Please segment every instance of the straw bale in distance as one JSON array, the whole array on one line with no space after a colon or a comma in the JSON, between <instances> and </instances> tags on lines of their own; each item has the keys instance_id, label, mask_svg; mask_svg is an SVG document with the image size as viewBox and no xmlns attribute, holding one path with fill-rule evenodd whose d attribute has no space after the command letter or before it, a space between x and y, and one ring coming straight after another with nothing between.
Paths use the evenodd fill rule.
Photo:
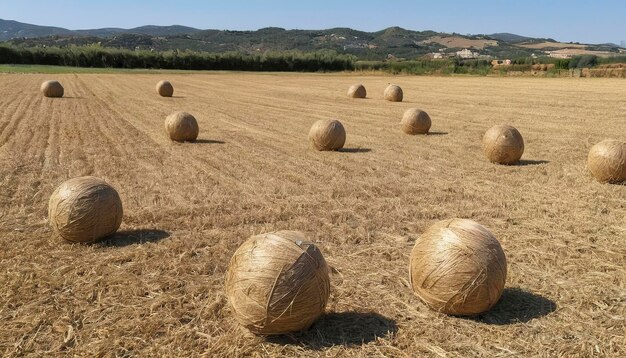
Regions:
<instances>
[{"instance_id":1,"label":"straw bale in distance","mask_svg":"<svg viewBox=\"0 0 626 358\"><path fill-rule=\"evenodd\" d=\"M348 97L353 98L366 98L367 93L365 87L361 84L356 84L351 86L348 90Z\"/></svg>"},{"instance_id":2,"label":"straw bale in distance","mask_svg":"<svg viewBox=\"0 0 626 358\"><path fill-rule=\"evenodd\" d=\"M116 190L111 186L102 180L94 177L87 176L70 179L61 184L53 193L49 199L48 212L49 221L54 231L64 239L74 242L93 242L115 233L121 224L123 216L122 202Z\"/></svg>"},{"instance_id":3,"label":"straw bale in distance","mask_svg":"<svg viewBox=\"0 0 626 358\"><path fill-rule=\"evenodd\" d=\"M610 139L606 139L593 146L589 151L587 163L589 169L595 178L600 182L619 183L626 181L626 142Z\"/></svg>"},{"instance_id":4,"label":"straw bale in distance","mask_svg":"<svg viewBox=\"0 0 626 358\"><path fill-rule=\"evenodd\" d=\"M180 142L189 141L194 141L197 139L199 132L199 127L197 121L194 116L186 112L175 112L167 117L165 121L165 129L167 133L172 140Z\"/></svg>"},{"instance_id":5,"label":"straw bale in distance","mask_svg":"<svg viewBox=\"0 0 626 358\"><path fill-rule=\"evenodd\" d=\"M401 122L402 130L407 134L413 135L418 134L427 134L431 126L431 119L427 113L417 108L412 108L407 110L404 114Z\"/></svg>"},{"instance_id":6,"label":"straw bale in distance","mask_svg":"<svg viewBox=\"0 0 626 358\"><path fill-rule=\"evenodd\" d=\"M228 298L236 319L244 326L254 333L264 335L278 335L307 329L317 320L324 311L330 291L329 269L322 254L315 244L308 241L303 233L295 231L280 231L251 237L236 250L229 265L225 285Z\"/></svg>"},{"instance_id":7,"label":"straw bale in distance","mask_svg":"<svg viewBox=\"0 0 626 358\"><path fill-rule=\"evenodd\" d=\"M344 146L346 139L346 131L340 121L332 119L320 120L314 123L309 132L309 141L314 148L320 151L331 151L340 149Z\"/></svg>"},{"instance_id":8,"label":"straw bale in distance","mask_svg":"<svg viewBox=\"0 0 626 358\"><path fill-rule=\"evenodd\" d=\"M45 97L57 98L61 98L64 94L64 90L63 86L59 82L55 80L54 80L43 82L40 88L41 91Z\"/></svg>"},{"instance_id":9,"label":"straw bale in distance","mask_svg":"<svg viewBox=\"0 0 626 358\"><path fill-rule=\"evenodd\" d=\"M506 257L497 239L483 226L471 220L465 219L452 219L438 222L431 227L416 240L410 259L410 282L414 291L420 299L433 309L447 314L464 316L479 314L488 310L500 299L505 285L507 270Z\"/></svg>"},{"instance_id":10,"label":"straw bale in distance","mask_svg":"<svg viewBox=\"0 0 626 358\"><path fill-rule=\"evenodd\" d=\"M392 84L387 87L384 92L384 99L385 99L392 102L402 102L403 98L403 91L399 86L395 85Z\"/></svg>"},{"instance_id":11,"label":"straw bale in distance","mask_svg":"<svg viewBox=\"0 0 626 358\"><path fill-rule=\"evenodd\" d=\"M157 83L156 89L158 94L163 97L172 97L174 92L174 88L170 82L166 80L163 80Z\"/></svg>"},{"instance_id":12,"label":"straw bale in distance","mask_svg":"<svg viewBox=\"0 0 626 358\"><path fill-rule=\"evenodd\" d=\"M517 163L522 156L524 151L524 141L519 131L511 125L495 125L485 133L482 140L483 148L483 152L492 163L511 165Z\"/></svg>"}]
</instances>

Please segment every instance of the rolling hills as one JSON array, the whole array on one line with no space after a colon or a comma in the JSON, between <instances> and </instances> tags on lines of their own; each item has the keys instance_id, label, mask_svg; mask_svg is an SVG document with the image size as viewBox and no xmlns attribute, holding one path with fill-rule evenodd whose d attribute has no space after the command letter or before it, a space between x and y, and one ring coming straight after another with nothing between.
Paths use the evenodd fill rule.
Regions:
<instances>
[{"instance_id":1,"label":"rolling hills","mask_svg":"<svg viewBox=\"0 0 626 358\"><path fill-rule=\"evenodd\" d=\"M231 52L254 53L295 50L306 52L321 50L333 50L337 52L355 55L362 60L378 60L390 58L415 58L430 54L442 54L453 55L458 51L469 49L475 57L515 58L536 55L546 55L550 51L568 49L568 53L596 51L602 56L620 53L620 49L613 44L591 45L558 42L548 38L533 38L507 33L499 33L488 35L465 35L403 29L399 27L392 27L374 32L368 32L345 28L335 28L320 30L285 29L276 27L263 28L255 31L205 30L178 25L166 26L144 26L130 29L112 28L73 30L56 27L40 26L0 19L0 41L7 41L11 44L30 47L45 46L95 45L106 47L155 51L186 50L220 53Z\"/></svg>"}]
</instances>

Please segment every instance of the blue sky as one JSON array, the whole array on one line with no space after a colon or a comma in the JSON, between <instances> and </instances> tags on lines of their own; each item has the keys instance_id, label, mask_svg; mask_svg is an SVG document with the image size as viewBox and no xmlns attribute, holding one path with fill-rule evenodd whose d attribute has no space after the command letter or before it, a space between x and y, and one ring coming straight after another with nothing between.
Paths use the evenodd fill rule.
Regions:
<instances>
[{"instance_id":1,"label":"blue sky","mask_svg":"<svg viewBox=\"0 0 626 358\"><path fill-rule=\"evenodd\" d=\"M536 37L551 37L561 41L576 41L588 43L618 42L626 39L626 1L616 0L583 1L579 0L472 0L466 1L432 0L428 1L386 0L335 1L237 0L206 1L121 0L0 0L0 18L30 23L78 29L108 27L134 27L148 24L157 25L179 24L206 29L252 30L269 26L304 29L318 29L336 27L348 27L368 31L375 31L391 26L400 26L409 29L478 34L483 33L507 32Z\"/></svg>"}]
</instances>

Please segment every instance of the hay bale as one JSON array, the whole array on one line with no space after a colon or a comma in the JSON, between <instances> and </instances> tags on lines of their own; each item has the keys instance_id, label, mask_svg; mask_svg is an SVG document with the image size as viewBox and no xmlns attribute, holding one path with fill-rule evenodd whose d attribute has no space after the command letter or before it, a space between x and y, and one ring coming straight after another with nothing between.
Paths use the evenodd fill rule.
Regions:
<instances>
[{"instance_id":1,"label":"hay bale","mask_svg":"<svg viewBox=\"0 0 626 358\"><path fill-rule=\"evenodd\" d=\"M452 219L438 222L421 235L416 241L410 257L410 283L414 291L421 300L434 310L453 315L467 316L479 314L488 310L499 300L505 285L507 270L506 257L497 239L483 226L471 220L463 219Z\"/></svg>"},{"instance_id":2,"label":"hay bale","mask_svg":"<svg viewBox=\"0 0 626 358\"><path fill-rule=\"evenodd\" d=\"M186 112L175 112L167 117L165 121L165 129L167 133L172 140L180 142L189 141L195 141L199 133L199 126L194 116Z\"/></svg>"},{"instance_id":3,"label":"hay bale","mask_svg":"<svg viewBox=\"0 0 626 358\"><path fill-rule=\"evenodd\" d=\"M54 231L60 236L68 241L85 243L98 240L115 233L121 224L123 215L122 202L116 190L105 182L95 177L86 176L74 178L64 182L54 191L49 200L48 211L49 221Z\"/></svg>"},{"instance_id":4,"label":"hay bale","mask_svg":"<svg viewBox=\"0 0 626 358\"><path fill-rule=\"evenodd\" d=\"M385 89L384 94L384 98L389 101L394 102L402 102L403 98L403 92L401 88L399 86L395 85L390 85Z\"/></svg>"},{"instance_id":5,"label":"hay bale","mask_svg":"<svg viewBox=\"0 0 626 358\"><path fill-rule=\"evenodd\" d=\"M500 164L509 165L517 163L522 156L524 151L524 141L519 131L515 128L509 125L496 125L488 130L484 135L482 141L484 153L491 162Z\"/></svg>"},{"instance_id":6,"label":"hay bale","mask_svg":"<svg viewBox=\"0 0 626 358\"><path fill-rule=\"evenodd\" d=\"M43 82L40 88L41 91L45 97L55 98L59 98L63 97L64 93L64 89L62 85L58 81L54 80Z\"/></svg>"},{"instance_id":7,"label":"hay bale","mask_svg":"<svg viewBox=\"0 0 626 358\"><path fill-rule=\"evenodd\" d=\"M401 121L402 130L407 134L413 135L418 134L427 134L431 126L431 120L429 116L426 112L416 108L406 110Z\"/></svg>"},{"instance_id":8,"label":"hay bale","mask_svg":"<svg viewBox=\"0 0 626 358\"><path fill-rule=\"evenodd\" d=\"M588 155L587 165L593 176L600 182L617 183L626 182L626 142L611 139L607 139L598 143L591 148Z\"/></svg>"},{"instance_id":9,"label":"hay bale","mask_svg":"<svg viewBox=\"0 0 626 358\"><path fill-rule=\"evenodd\" d=\"M340 149L344 146L346 138L346 131L342 124L338 120L330 119L325 120L320 120L314 123L310 130L308 135L309 141L314 148L320 151L332 151Z\"/></svg>"},{"instance_id":10,"label":"hay bale","mask_svg":"<svg viewBox=\"0 0 626 358\"><path fill-rule=\"evenodd\" d=\"M348 90L348 97L353 98L366 98L366 94L367 94L366 90L364 86L360 84L356 84L351 86Z\"/></svg>"},{"instance_id":11,"label":"hay bale","mask_svg":"<svg viewBox=\"0 0 626 358\"><path fill-rule=\"evenodd\" d=\"M303 233L295 231L280 231L251 237L239 247L232 257L227 272L225 286L229 302L236 319L244 326L254 333L264 335L274 335L300 331L310 327L324 311L330 292L329 269L320 250L313 243L308 241Z\"/></svg>"},{"instance_id":12,"label":"hay bale","mask_svg":"<svg viewBox=\"0 0 626 358\"><path fill-rule=\"evenodd\" d=\"M161 96L164 97L172 97L174 92L174 89L172 85L169 81L163 80L159 82L158 81L156 88L157 93Z\"/></svg>"}]
</instances>

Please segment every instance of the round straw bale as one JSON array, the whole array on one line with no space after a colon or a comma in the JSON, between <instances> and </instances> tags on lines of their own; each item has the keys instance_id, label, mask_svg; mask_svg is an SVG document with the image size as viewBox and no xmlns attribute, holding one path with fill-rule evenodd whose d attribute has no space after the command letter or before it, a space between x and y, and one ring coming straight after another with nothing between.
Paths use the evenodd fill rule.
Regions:
<instances>
[{"instance_id":1,"label":"round straw bale","mask_svg":"<svg viewBox=\"0 0 626 358\"><path fill-rule=\"evenodd\" d=\"M167 117L165 121L165 130L172 140L180 142L189 141L195 141L199 133L199 126L194 116L186 112L175 112Z\"/></svg>"},{"instance_id":2,"label":"round straw bale","mask_svg":"<svg viewBox=\"0 0 626 358\"><path fill-rule=\"evenodd\" d=\"M172 97L174 92L174 89L172 85L169 81L163 80L157 83L156 89L158 94L163 97Z\"/></svg>"},{"instance_id":3,"label":"round straw bale","mask_svg":"<svg viewBox=\"0 0 626 358\"><path fill-rule=\"evenodd\" d=\"M356 84L351 86L348 90L348 97L353 98L366 98L366 94L367 94L366 90L364 86L360 84Z\"/></svg>"},{"instance_id":4,"label":"round straw bale","mask_svg":"<svg viewBox=\"0 0 626 358\"><path fill-rule=\"evenodd\" d=\"M595 178L600 182L617 183L626 182L626 142L610 139L606 139L593 146L589 151L587 164L590 171Z\"/></svg>"},{"instance_id":5,"label":"round straw bale","mask_svg":"<svg viewBox=\"0 0 626 358\"><path fill-rule=\"evenodd\" d=\"M309 132L309 141L314 148L320 151L332 151L340 149L344 146L346 138L346 131L340 121L332 119L320 120L314 123Z\"/></svg>"},{"instance_id":6,"label":"round straw bale","mask_svg":"<svg viewBox=\"0 0 626 358\"><path fill-rule=\"evenodd\" d=\"M413 135L418 134L427 134L431 126L431 120L429 116L426 112L421 110L417 108L410 108L405 112L401 121L402 130L407 134Z\"/></svg>"},{"instance_id":7,"label":"round straw bale","mask_svg":"<svg viewBox=\"0 0 626 358\"><path fill-rule=\"evenodd\" d=\"M522 156L524 149L524 141L519 131L515 128L509 125L496 125L488 130L484 135L482 141L484 153L491 162L500 164L511 165L517 163Z\"/></svg>"},{"instance_id":8,"label":"round straw bale","mask_svg":"<svg viewBox=\"0 0 626 358\"><path fill-rule=\"evenodd\" d=\"M330 291L329 269L320 250L313 243L308 241L303 233L295 231L280 231L251 237L238 248L231 259L226 277L225 290L236 319L244 326L254 333L264 335L277 335L304 330L310 327L324 311Z\"/></svg>"},{"instance_id":9,"label":"round straw bale","mask_svg":"<svg viewBox=\"0 0 626 358\"><path fill-rule=\"evenodd\" d=\"M399 86L395 85L390 85L385 89L384 94L384 98L389 101L394 102L402 102L403 98L403 92L401 88Z\"/></svg>"},{"instance_id":10,"label":"round straw bale","mask_svg":"<svg viewBox=\"0 0 626 358\"><path fill-rule=\"evenodd\" d=\"M64 239L74 242L92 242L113 234L117 231L122 221L123 213L122 202L116 190L104 181L94 177L87 176L70 179L61 184L52 194L49 201L48 211L49 221L54 231Z\"/></svg>"},{"instance_id":11,"label":"round straw bale","mask_svg":"<svg viewBox=\"0 0 626 358\"><path fill-rule=\"evenodd\" d=\"M434 310L453 315L467 316L479 314L488 310L500 299L505 285L507 269L506 257L497 239L483 226L471 220L463 219L452 219L438 222L431 227L416 240L410 259L410 282L414 291L421 300Z\"/></svg>"},{"instance_id":12,"label":"round straw bale","mask_svg":"<svg viewBox=\"0 0 626 358\"><path fill-rule=\"evenodd\" d=\"M45 97L59 98L63 97L64 93L64 89L62 85L57 81L53 80L51 81L47 81L43 83L42 84L40 88L41 91Z\"/></svg>"}]
</instances>

